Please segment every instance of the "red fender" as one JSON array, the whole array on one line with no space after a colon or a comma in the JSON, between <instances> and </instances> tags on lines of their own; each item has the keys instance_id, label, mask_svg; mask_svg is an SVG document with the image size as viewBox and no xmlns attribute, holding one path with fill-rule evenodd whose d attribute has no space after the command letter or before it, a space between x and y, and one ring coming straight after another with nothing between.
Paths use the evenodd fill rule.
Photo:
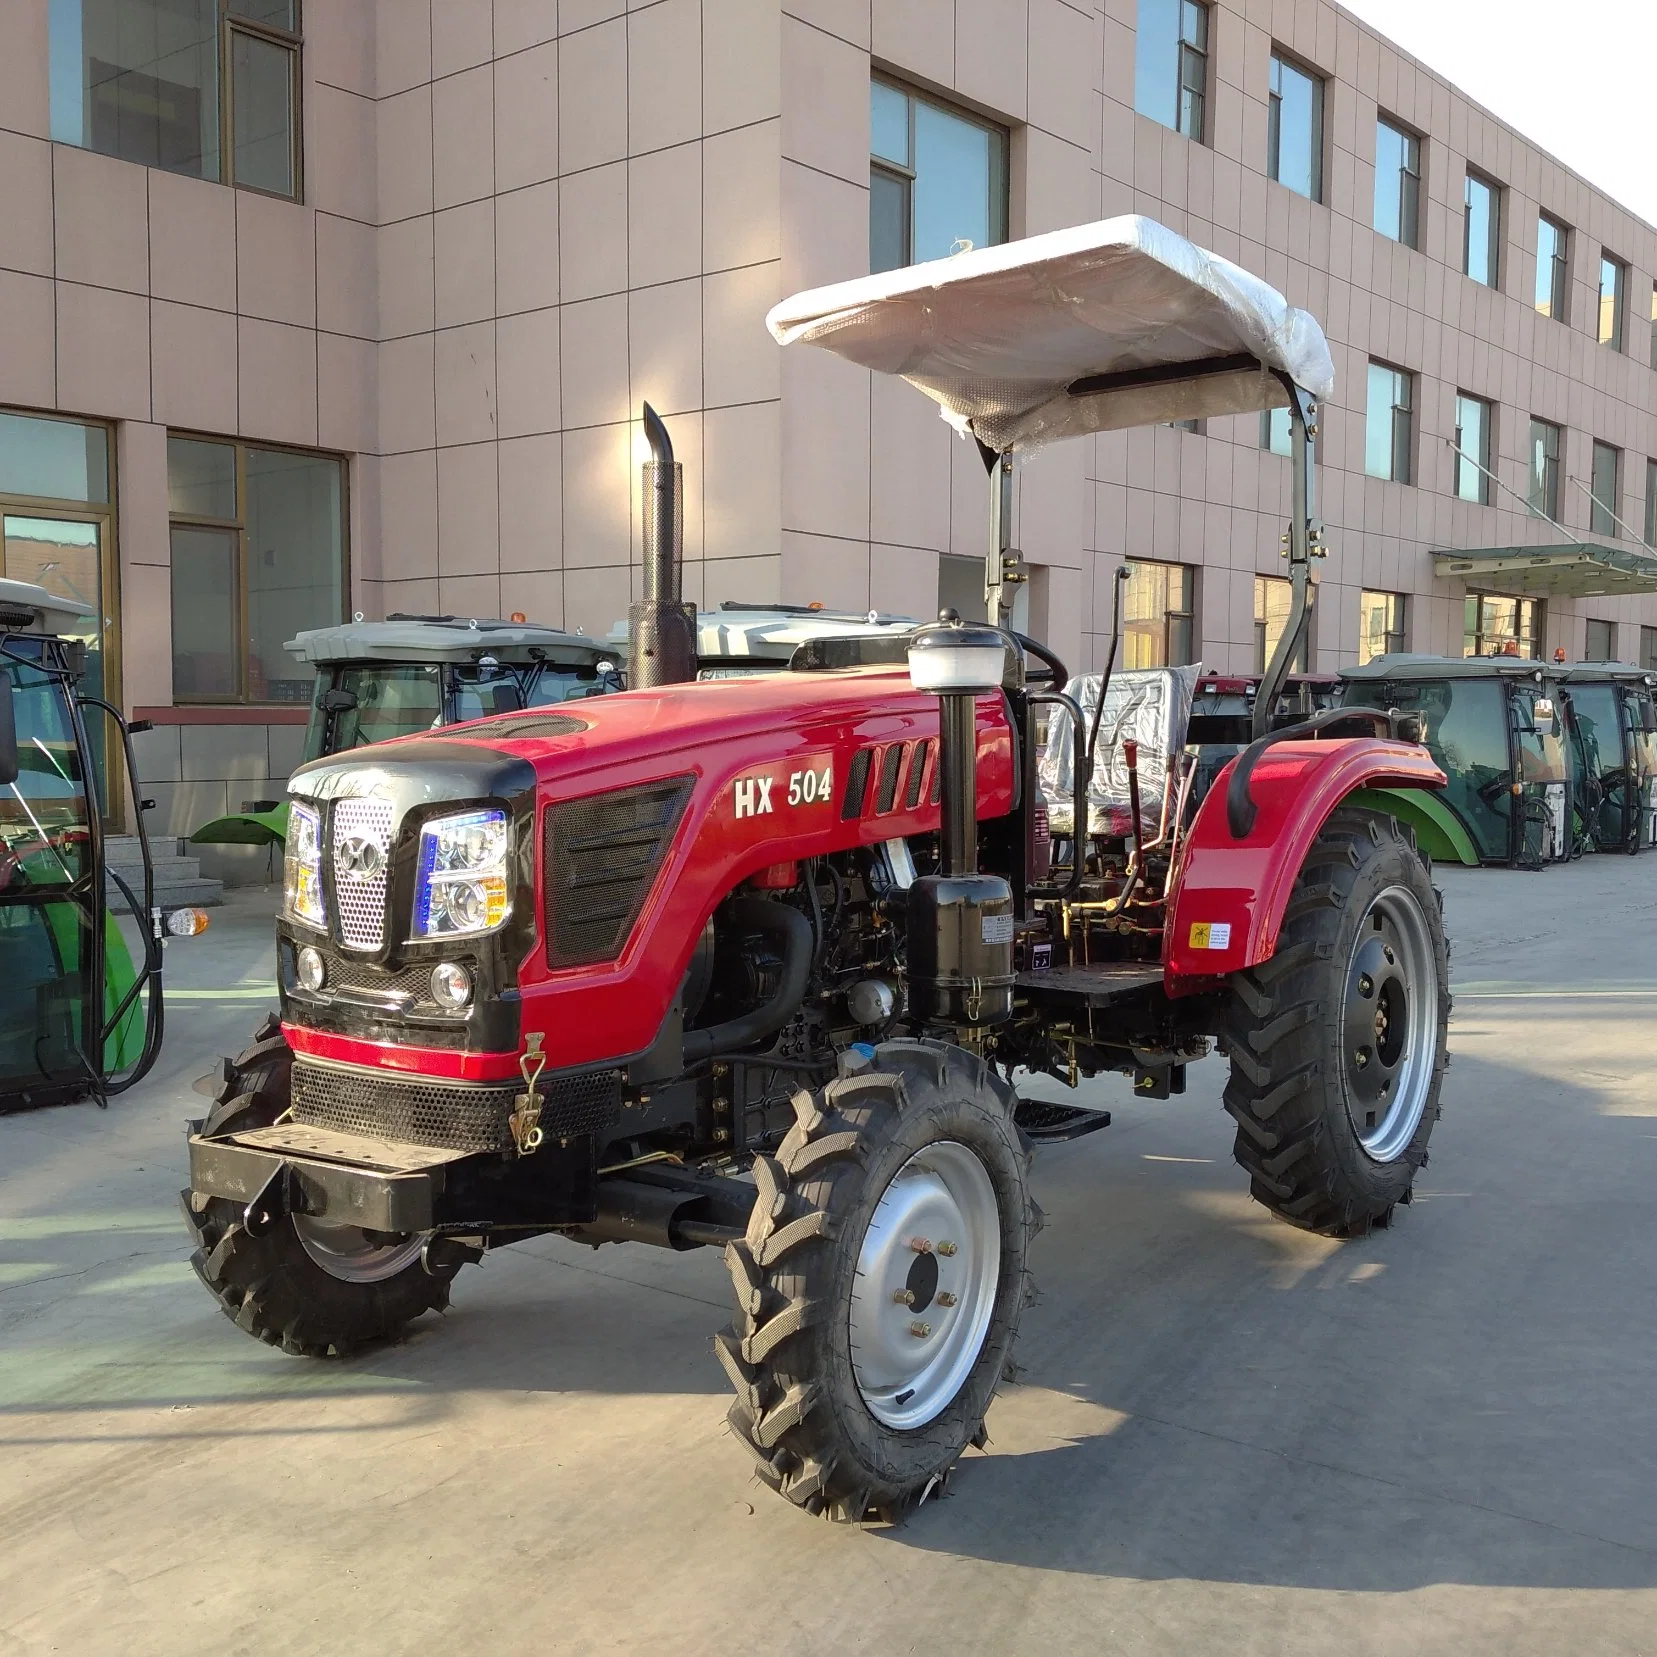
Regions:
<instances>
[{"instance_id":1,"label":"red fender","mask_svg":"<svg viewBox=\"0 0 1657 1657\"><path fill-rule=\"evenodd\" d=\"M1215 979L1265 961L1274 954L1291 889L1322 826L1344 797L1366 785L1443 788L1448 780L1423 747L1381 739L1365 738L1327 741L1288 741L1266 749L1249 782L1258 816L1248 837L1233 840L1227 821L1226 793L1236 760L1221 773L1200 808L1174 878L1164 939L1165 987L1170 995L1190 994L1212 987Z\"/></svg>"}]
</instances>

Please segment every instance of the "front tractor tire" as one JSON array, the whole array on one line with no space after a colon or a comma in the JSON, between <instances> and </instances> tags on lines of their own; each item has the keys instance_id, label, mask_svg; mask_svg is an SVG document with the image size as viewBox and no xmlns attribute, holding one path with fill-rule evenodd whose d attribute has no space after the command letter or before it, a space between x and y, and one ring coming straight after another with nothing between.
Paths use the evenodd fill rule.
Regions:
<instances>
[{"instance_id":1,"label":"front tractor tire","mask_svg":"<svg viewBox=\"0 0 1657 1657\"><path fill-rule=\"evenodd\" d=\"M1291 892L1276 954L1267 963L1235 975L1222 1043L1232 1066L1223 1102L1237 1125L1234 1156L1250 1177L1253 1197L1291 1225L1329 1236L1358 1236L1388 1223L1395 1205L1408 1202L1440 1110L1440 1088L1447 1063L1448 949L1430 870L1408 830L1387 814L1343 807L1323 825Z\"/></svg>"},{"instance_id":2,"label":"front tractor tire","mask_svg":"<svg viewBox=\"0 0 1657 1657\"><path fill-rule=\"evenodd\" d=\"M758 1195L745 1238L726 1247L741 1316L716 1342L716 1351L738 1395L728 1415L732 1432L754 1456L760 1479L796 1505L838 1521L898 1520L939 1488L968 1444L984 1444L986 1411L1009 1367L1020 1314L1030 1293L1025 1257L1040 1218L1027 1184L1027 1154L1013 1121L1007 1090L984 1064L961 1049L935 1042L895 1041L878 1048L871 1067L794 1096L796 1122L773 1157L756 1159Z\"/></svg>"},{"instance_id":3,"label":"front tractor tire","mask_svg":"<svg viewBox=\"0 0 1657 1657\"><path fill-rule=\"evenodd\" d=\"M389 1339L424 1312L445 1307L452 1268L431 1272L423 1236L383 1236L352 1227L328 1226L305 1216L283 1215L257 1236L249 1231L241 1204L187 1190L181 1193L184 1215L196 1242L190 1264L225 1314L248 1335L293 1354L313 1357L342 1356L368 1344ZM209 1137L271 1125L290 1107L292 1056L275 1017L270 1017L238 1058L223 1061L220 1084L201 1131Z\"/></svg>"}]
</instances>

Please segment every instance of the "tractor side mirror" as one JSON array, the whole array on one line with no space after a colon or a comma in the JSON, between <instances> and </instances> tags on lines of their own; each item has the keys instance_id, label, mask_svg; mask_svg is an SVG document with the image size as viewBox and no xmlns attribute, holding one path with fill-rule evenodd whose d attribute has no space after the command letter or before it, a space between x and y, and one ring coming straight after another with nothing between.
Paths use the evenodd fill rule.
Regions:
<instances>
[{"instance_id":1,"label":"tractor side mirror","mask_svg":"<svg viewBox=\"0 0 1657 1657\"><path fill-rule=\"evenodd\" d=\"M16 719L10 678L0 673L0 786L13 784L19 776L20 764Z\"/></svg>"},{"instance_id":2,"label":"tractor side mirror","mask_svg":"<svg viewBox=\"0 0 1657 1657\"><path fill-rule=\"evenodd\" d=\"M354 711L358 706L358 697L353 691L339 688L331 688L321 696L320 705L323 711L330 714Z\"/></svg>"}]
</instances>

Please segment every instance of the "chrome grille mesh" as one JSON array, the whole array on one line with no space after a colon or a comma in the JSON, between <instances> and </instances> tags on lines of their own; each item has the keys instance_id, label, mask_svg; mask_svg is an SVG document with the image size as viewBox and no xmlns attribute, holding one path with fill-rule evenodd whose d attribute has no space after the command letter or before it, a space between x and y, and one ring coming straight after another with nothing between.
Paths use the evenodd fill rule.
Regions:
<instances>
[{"instance_id":1,"label":"chrome grille mesh","mask_svg":"<svg viewBox=\"0 0 1657 1657\"><path fill-rule=\"evenodd\" d=\"M333 880L342 944L354 950L378 950L384 945L388 859L394 816L391 802L374 799L343 799L334 804L332 819ZM370 860L371 868L365 871L351 850L364 843L376 849L379 856Z\"/></svg>"}]
</instances>

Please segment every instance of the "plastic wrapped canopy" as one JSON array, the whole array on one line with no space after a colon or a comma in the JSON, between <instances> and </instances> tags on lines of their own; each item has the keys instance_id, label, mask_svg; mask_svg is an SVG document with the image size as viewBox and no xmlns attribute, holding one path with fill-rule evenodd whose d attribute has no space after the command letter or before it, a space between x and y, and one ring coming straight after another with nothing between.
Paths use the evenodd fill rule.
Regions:
<instances>
[{"instance_id":1,"label":"plastic wrapped canopy","mask_svg":"<svg viewBox=\"0 0 1657 1657\"><path fill-rule=\"evenodd\" d=\"M997 452L1027 451L1058 439L1140 425L1249 412L1288 404L1288 393L1273 371L1282 371L1318 400L1333 394L1335 368L1321 326L1265 282L1152 220L1127 215L799 293L772 308L766 323L779 343L811 342L872 370L902 376L940 404L945 419ZM1079 380L1168 370L1148 383L1073 389ZM1226 371L1181 378L1177 367L1223 363L1235 359Z\"/></svg>"},{"instance_id":2,"label":"plastic wrapped canopy","mask_svg":"<svg viewBox=\"0 0 1657 1657\"><path fill-rule=\"evenodd\" d=\"M1105 699L1089 793L1089 825L1091 832L1124 835L1129 821L1129 789L1123 742L1137 741L1142 835L1147 841L1161 834L1169 771L1185 745L1200 664L1183 667L1119 671L1113 674ZM1038 762L1038 776L1054 833L1067 836L1073 832L1075 741L1069 718L1054 718L1048 742ZM1101 675L1074 677L1065 688L1085 715L1084 732L1090 730L1099 701Z\"/></svg>"}]
</instances>

